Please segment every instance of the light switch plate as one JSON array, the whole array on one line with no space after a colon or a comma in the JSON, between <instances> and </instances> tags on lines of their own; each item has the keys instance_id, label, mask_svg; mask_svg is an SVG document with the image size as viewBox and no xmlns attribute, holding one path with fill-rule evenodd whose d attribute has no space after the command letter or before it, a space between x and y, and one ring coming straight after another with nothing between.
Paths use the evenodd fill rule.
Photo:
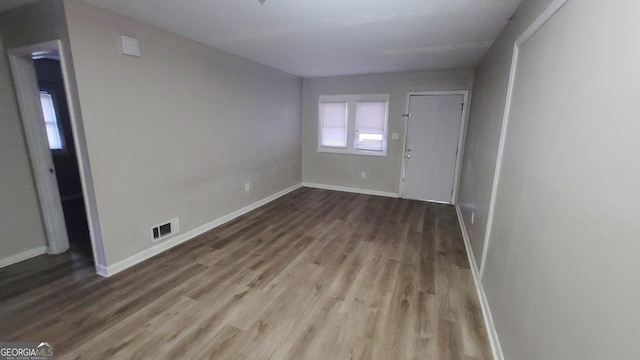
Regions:
<instances>
[{"instance_id":1,"label":"light switch plate","mask_svg":"<svg viewBox=\"0 0 640 360\"><path fill-rule=\"evenodd\" d=\"M399 138L399 134L397 133L392 133L391 139L392 138L394 140L400 139Z\"/></svg>"}]
</instances>

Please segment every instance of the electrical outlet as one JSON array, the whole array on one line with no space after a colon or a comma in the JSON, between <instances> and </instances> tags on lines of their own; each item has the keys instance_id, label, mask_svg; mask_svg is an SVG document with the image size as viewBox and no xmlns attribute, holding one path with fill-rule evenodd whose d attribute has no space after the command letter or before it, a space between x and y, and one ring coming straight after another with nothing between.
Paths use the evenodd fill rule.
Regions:
<instances>
[{"instance_id":1,"label":"electrical outlet","mask_svg":"<svg viewBox=\"0 0 640 360\"><path fill-rule=\"evenodd\" d=\"M361 178L366 178L366 172L365 171L361 171Z\"/></svg>"},{"instance_id":2,"label":"electrical outlet","mask_svg":"<svg viewBox=\"0 0 640 360\"><path fill-rule=\"evenodd\" d=\"M251 184L252 183L249 182L245 183L245 191L247 191L247 192L251 190Z\"/></svg>"},{"instance_id":3,"label":"electrical outlet","mask_svg":"<svg viewBox=\"0 0 640 360\"><path fill-rule=\"evenodd\" d=\"M475 216L475 212L472 212L471 220L471 224L474 224Z\"/></svg>"}]
</instances>

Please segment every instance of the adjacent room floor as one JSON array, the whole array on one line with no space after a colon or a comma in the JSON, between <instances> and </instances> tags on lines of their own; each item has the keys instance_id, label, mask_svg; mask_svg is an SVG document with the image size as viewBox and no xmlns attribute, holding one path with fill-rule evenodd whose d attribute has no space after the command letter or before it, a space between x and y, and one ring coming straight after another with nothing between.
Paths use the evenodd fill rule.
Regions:
<instances>
[{"instance_id":1,"label":"adjacent room floor","mask_svg":"<svg viewBox=\"0 0 640 360\"><path fill-rule=\"evenodd\" d=\"M85 259L74 255L42 256L0 270L0 341L47 341L54 344L57 359L211 358L220 359L491 359L489 345L454 207L415 201L303 188L110 278L96 276L92 264Z\"/></svg>"}]
</instances>

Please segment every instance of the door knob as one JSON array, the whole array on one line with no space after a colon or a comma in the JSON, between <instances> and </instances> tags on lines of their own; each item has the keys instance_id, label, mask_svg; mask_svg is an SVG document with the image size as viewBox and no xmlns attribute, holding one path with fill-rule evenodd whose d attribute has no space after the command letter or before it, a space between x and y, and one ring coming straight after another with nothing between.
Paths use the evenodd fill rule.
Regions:
<instances>
[{"instance_id":1,"label":"door knob","mask_svg":"<svg viewBox=\"0 0 640 360\"><path fill-rule=\"evenodd\" d=\"M411 148L407 148L406 150L407 152L411 152L412 149Z\"/></svg>"},{"instance_id":2,"label":"door knob","mask_svg":"<svg viewBox=\"0 0 640 360\"><path fill-rule=\"evenodd\" d=\"M411 158L411 155L410 154L406 154L405 156L407 159Z\"/></svg>"}]
</instances>

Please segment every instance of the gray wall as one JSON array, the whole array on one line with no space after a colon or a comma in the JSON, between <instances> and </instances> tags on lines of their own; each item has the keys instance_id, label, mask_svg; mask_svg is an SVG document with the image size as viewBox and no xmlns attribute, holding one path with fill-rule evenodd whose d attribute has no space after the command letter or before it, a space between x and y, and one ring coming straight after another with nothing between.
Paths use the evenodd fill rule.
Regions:
<instances>
[{"instance_id":1,"label":"gray wall","mask_svg":"<svg viewBox=\"0 0 640 360\"><path fill-rule=\"evenodd\" d=\"M2 37L6 48L28 45L51 40L60 39L66 44L68 36L62 0L44 0L1 13L0 15L0 26L2 30Z\"/></svg>"},{"instance_id":2,"label":"gray wall","mask_svg":"<svg viewBox=\"0 0 640 360\"><path fill-rule=\"evenodd\" d=\"M305 182L393 193L398 193L401 176L404 130L404 119L401 115L406 112L407 91L470 90L473 79L473 70L454 71L414 72L317 78L304 78L303 83L303 168L302 177ZM323 153L317 152L318 122L318 103L320 95L342 95L345 94L390 94L388 136L388 149L386 157ZM398 140L392 140L390 135L395 132L401 136ZM367 171L367 176L364 180L360 175L361 171Z\"/></svg>"},{"instance_id":3,"label":"gray wall","mask_svg":"<svg viewBox=\"0 0 640 360\"><path fill-rule=\"evenodd\" d=\"M150 227L175 217L180 218L180 231L184 233L293 185L301 182L301 79L117 15L78 1L67 1L65 6L86 135L107 262L109 265L152 247ZM140 39L142 58L121 55L119 45L121 34ZM244 182L252 182L252 190L245 193Z\"/></svg>"},{"instance_id":4,"label":"gray wall","mask_svg":"<svg viewBox=\"0 0 640 360\"><path fill-rule=\"evenodd\" d=\"M35 44L52 40L60 40L62 45L61 51L67 60L62 66L67 75L68 85L71 90L71 96L67 98L70 112L77 118L75 138L77 149L86 149L83 127L82 117L79 110L74 68L72 59L63 0L43 0L35 3L23 6L0 14L0 31L3 40L8 48ZM101 234L95 203L92 203L89 208L91 216L90 224L95 230L95 240L94 244L96 259L99 265L105 265L104 251L102 247ZM82 159L84 173L88 180L86 190L90 198L93 194L93 190L89 165L85 152L81 152L77 155Z\"/></svg>"},{"instance_id":5,"label":"gray wall","mask_svg":"<svg viewBox=\"0 0 640 360\"><path fill-rule=\"evenodd\" d=\"M0 50L2 54L0 58L0 154L0 167L3 171L0 179L0 226L4 229L3 234L0 238L0 260L15 255L46 245L46 238L33 179L20 116L7 59L5 55L5 49L0 39Z\"/></svg>"},{"instance_id":6,"label":"gray wall","mask_svg":"<svg viewBox=\"0 0 640 360\"><path fill-rule=\"evenodd\" d=\"M517 38L551 2L551 0L539 0L537 1L525 1L482 60L476 70L469 116L458 198L458 201L468 233L476 262L479 267L483 248L496 161L512 57L513 46ZM472 212L475 212L474 224L471 223Z\"/></svg>"},{"instance_id":7,"label":"gray wall","mask_svg":"<svg viewBox=\"0 0 640 360\"><path fill-rule=\"evenodd\" d=\"M0 100L3 104L0 108L2 129L0 134L2 150L3 175L1 179L2 185L2 203L0 219L8 224L10 231L1 238L0 259L42 246L47 245L45 233L25 139L8 63L4 49L57 39L65 40L67 36L63 9L61 0L51 0L28 5L0 14L0 35L4 46L0 62L0 78L3 89Z\"/></svg>"},{"instance_id":8,"label":"gray wall","mask_svg":"<svg viewBox=\"0 0 640 360\"><path fill-rule=\"evenodd\" d=\"M640 170L638 166L640 113L637 103L637 85L640 80L640 45L629 36L640 32L637 16L639 8L636 1L588 1L570 1L537 33L522 46L498 191L493 229L489 244L483 284L506 359L636 359L640 318L638 276L640 272L640 226L636 218L640 211ZM496 76L492 85L485 79L498 73L490 63L505 67L511 56L511 48L497 44L478 71L476 94L485 91L497 94L505 87L506 77ZM472 121L480 122L468 136L471 145L483 125L495 130L496 118L504 102L501 96L476 96L473 106L478 108ZM541 9L530 0L520 11L514 23L534 17ZM502 37L516 38L522 31L511 25ZM470 185L467 199L486 198L486 194L478 195ZM477 151L494 151L494 146L483 145ZM472 159L470 168L491 165L476 163Z\"/></svg>"}]
</instances>

